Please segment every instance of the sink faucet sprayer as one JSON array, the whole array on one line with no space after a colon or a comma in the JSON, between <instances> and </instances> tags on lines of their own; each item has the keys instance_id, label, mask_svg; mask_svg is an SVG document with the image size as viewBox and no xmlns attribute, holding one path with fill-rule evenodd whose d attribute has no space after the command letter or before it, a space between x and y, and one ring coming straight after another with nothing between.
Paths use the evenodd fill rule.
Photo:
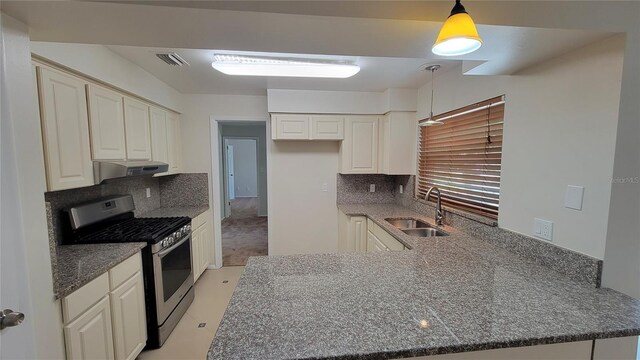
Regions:
<instances>
[{"instance_id":1,"label":"sink faucet sprayer","mask_svg":"<svg viewBox=\"0 0 640 360\"><path fill-rule=\"evenodd\" d=\"M441 195L440 190L436 187L435 186L430 188L427 192L425 196L425 200L428 201L430 196L432 192L435 192L436 198L437 199L436 204L435 220L437 225L442 225L443 223L443 214L441 204Z\"/></svg>"}]
</instances>

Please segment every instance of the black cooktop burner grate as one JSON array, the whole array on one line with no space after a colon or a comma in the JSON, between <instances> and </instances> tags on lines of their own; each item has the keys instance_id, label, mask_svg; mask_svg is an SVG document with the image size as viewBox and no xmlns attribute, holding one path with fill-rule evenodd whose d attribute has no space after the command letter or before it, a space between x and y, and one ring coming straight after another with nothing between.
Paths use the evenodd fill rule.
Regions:
<instances>
[{"instance_id":1,"label":"black cooktop burner grate","mask_svg":"<svg viewBox=\"0 0 640 360\"><path fill-rule=\"evenodd\" d=\"M124 242L141 242L156 243L164 237L179 229L190 222L189 218L183 217L171 217L169 218L135 218L123 221L109 226L101 230L80 236L77 242L84 243Z\"/></svg>"}]
</instances>

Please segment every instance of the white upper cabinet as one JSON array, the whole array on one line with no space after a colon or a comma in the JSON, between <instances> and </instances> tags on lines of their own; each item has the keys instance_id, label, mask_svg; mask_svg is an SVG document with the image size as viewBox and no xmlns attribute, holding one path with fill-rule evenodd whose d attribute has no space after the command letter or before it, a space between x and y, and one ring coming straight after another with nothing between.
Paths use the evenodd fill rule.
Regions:
<instances>
[{"instance_id":1,"label":"white upper cabinet","mask_svg":"<svg viewBox=\"0 0 640 360\"><path fill-rule=\"evenodd\" d=\"M86 82L62 72L44 67L38 67L38 76L40 107L48 190L53 191L94 185L89 135L89 126L85 88Z\"/></svg>"},{"instance_id":2,"label":"white upper cabinet","mask_svg":"<svg viewBox=\"0 0 640 360\"><path fill-rule=\"evenodd\" d=\"M124 102L124 114L126 133L126 138L127 158L131 160L147 160L151 159L150 119L149 116L149 106L142 102L131 98L125 97Z\"/></svg>"},{"instance_id":3,"label":"white upper cabinet","mask_svg":"<svg viewBox=\"0 0 640 360\"><path fill-rule=\"evenodd\" d=\"M313 115L311 118L311 129L310 140L340 140L344 139L344 116L328 115Z\"/></svg>"},{"instance_id":4,"label":"white upper cabinet","mask_svg":"<svg viewBox=\"0 0 640 360\"><path fill-rule=\"evenodd\" d=\"M124 160L126 157L125 132L123 102L123 96L118 93L97 85L90 84L87 86L88 92L89 120L90 126L90 133L92 153L93 160L103 160L107 159L116 160Z\"/></svg>"},{"instance_id":5,"label":"white upper cabinet","mask_svg":"<svg viewBox=\"0 0 640 360\"><path fill-rule=\"evenodd\" d=\"M272 116L272 138L275 140L309 140L310 116L305 114L279 114Z\"/></svg>"},{"instance_id":6,"label":"white upper cabinet","mask_svg":"<svg viewBox=\"0 0 640 360\"><path fill-rule=\"evenodd\" d=\"M169 173L176 173L180 172L182 159L181 158L182 153L181 150L181 141L180 122L178 114L170 112L167 112L166 120L167 134L167 147L168 153Z\"/></svg>"},{"instance_id":7,"label":"white upper cabinet","mask_svg":"<svg viewBox=\"0 0 640 360\"><path fill-rule=\"evenodd\" d=\"M417 132L418 126L415 112L390 112L380 119L380 124L379 145L378 168L379 173L390 175L411 175L415 173L417 158L417 142L418 144Z\"/></svg>"},{"instance_id":8,"label":"white upper cabinet","mask_svg":"<svg viewBox=\"0 0 640 360\"><path fill-rule=\"evenodd\" d=\"M378 164L379 120L378 116L348 116L345 121L345 128L344 139L341 144L340 151L340 173L346 174L365 173L378 173Z\"/></svg>"},{"instance_id":9,"label":"white upper cabinet","mask_svg":"<svg viewBox=\"0 0 640 360\"><path fill-rule=\"evenodd\" d=\"M273 140L342 140L344 137L344 116L338 115L322 115L300 114L274 114L272 117L271 127Z\"/></svg>"},{"instance_id":10,"label":"white upper cabinet","mask_svg":"<svg viewBox=\"0 0 640 360\"><path fill-rule=\"evenodd\" d=\"M167 112L157 107L151 107L151 130L152 152L152 160L167 163L169 163L167 136Z\"/></svg>"}]
</instances>

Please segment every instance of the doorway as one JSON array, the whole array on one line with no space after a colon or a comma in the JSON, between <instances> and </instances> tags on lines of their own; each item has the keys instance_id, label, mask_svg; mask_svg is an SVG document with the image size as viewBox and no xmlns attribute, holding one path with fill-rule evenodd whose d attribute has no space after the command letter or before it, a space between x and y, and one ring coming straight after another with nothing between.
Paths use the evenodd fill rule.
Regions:
<instances>
[{"instance_id":1,"label":"doorway","mask_svg":"<svg viewBox=\"0 0 640 360\"><path fill-rule=\"evenodd\" d=\"M233 122L219 122L220 148L221 199L223 199L221 228L222 238L222 254L223 266L244 266L250 256L263 256L268 254L268 218L266 202L266 124L262 123L233 121Z\"/></svg>"}]
</instances>

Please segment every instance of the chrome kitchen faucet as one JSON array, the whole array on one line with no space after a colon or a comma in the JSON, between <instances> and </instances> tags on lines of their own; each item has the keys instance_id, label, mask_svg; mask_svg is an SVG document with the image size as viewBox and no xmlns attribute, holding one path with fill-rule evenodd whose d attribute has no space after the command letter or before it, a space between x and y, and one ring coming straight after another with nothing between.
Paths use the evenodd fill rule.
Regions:
<instances>
[{"instance_id":1,"label":"chrome kitchen faucet","mask_svg":"<svg viewBox=\"0 0 640 360\"><path fill-rule=\"evenodd\" d=\"M425 196L425 200L428 201L430 196L432 192L436 192L436 206L435 221L437 225L442 225L443 223L443 214L441 204L441 194L440 190L436 187L435 186L430 188L427 192Z\"/></svg>"}]
</instances>

